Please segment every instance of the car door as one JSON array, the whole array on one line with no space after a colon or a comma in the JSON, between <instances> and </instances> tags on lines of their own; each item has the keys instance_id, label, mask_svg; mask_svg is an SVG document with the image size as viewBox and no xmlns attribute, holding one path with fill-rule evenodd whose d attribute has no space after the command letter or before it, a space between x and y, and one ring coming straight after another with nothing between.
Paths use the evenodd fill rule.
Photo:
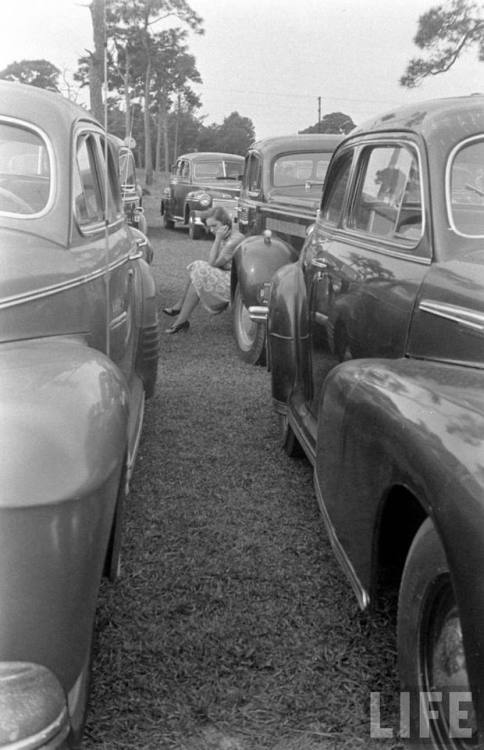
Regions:
<instances>
[{"instance_id":1,"label":"car door","mask_svg":"<svg viewBox=\"0 0 484 750\"><path fill-rule=\"evenodd\" d=\"M406 137L391 136L380 140L356 143L342 152L333 166L323 200L311 257L306 260L306 277L309 305L309 335L311 358L311 380L308 398L311 412L317 416L322 384L329 370L338 363L355 358L377 357L392 358L404 356L409 325L417 294L430 262L430 240L425 219L426 200L422 188L422 173L425 162L417 143Z\"/></svg>"},{"instance_id":2,"label":"car door","mask_svg":"<svg viewBox=\"0 0 484 750\"><path fill-rule=\"evenodd\" d=\"M76 135L73 177L74 213L80 239L73 244L72 251L76 258L84 279L84 296L82 302L86 307L89 321L89 343L107 354L118 366L125 376L128 383L132 383L138 335L138 319L136 287L137 259L141 255L133 234L124 220L118 179L114 156L110 149L106 150L104 136L98 132L82 129Z\"/></svg>"}]
</instances>

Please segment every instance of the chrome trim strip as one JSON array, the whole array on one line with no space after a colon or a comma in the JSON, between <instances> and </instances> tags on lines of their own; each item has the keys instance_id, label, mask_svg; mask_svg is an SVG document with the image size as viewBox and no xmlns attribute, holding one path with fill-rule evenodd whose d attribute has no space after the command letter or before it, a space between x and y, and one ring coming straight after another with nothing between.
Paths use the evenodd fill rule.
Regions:
<instances>
[{"instance_id":1,"label":"chrome trim strip","mask_svg":"<svg viewBox=\"0 0 484 750\"><path fill-rule=\"evenodd\" d=\"M127 255L109 264L107 268L103 267L88 274L82 275L63 282L42 288L33 293L30 292L11 296L0 300L0 310L44 298L48 296L64 292L93 281L104 276L109 272L115 270L123 265L129 260L129 256Z\"/></svg>"},{"instance_id":2,"label":"chrome trim strip","mask_svg":"<svg viewBox=\"0 0 484 750\"><path fill-rule=\"evenodd\" d=\"M124 311L110 321L109 326L110 330L112 330L118 327L123 324L124 324L127 319L128 315L127 311Z\"/></svg>"},{"instance_id":3,"label":"chrome trim strip","mask_svg":"<svg viewBox=\"0 0 484 750\"><path fill-rule=\"evenodd\" d=\"M298 218L302 219L309 224L316 222L316 210L314 212L294 212L289 204L287 208L281 208L279 209L269 204L265 204L260 207L260 212L263 213L268 214L272 213L276 215L285 217L287 221L289 212L292 219L293 218ZM298 224L298 222L287 222L290 223Z\"/></svg>"},{"instance_id":4,"label":"chrome trim strip","mask_svg":"<svg viewBox=\"0 0 484 750\"><path fill-rule=\"evenodd\" d=\"M322 496L322 493L316 473L314 471L314 484L317 501L323 518L333 551L339 563L349 580L358 601L359 606L362 610L366 609L370 602L370 597L368 593L361 583L352 564L342 546L337 536L333 525L331 521Z\"/></svg>"},{"instance_id":5,"label":"chrome trim strip","mask_svg":"<svg viewBox=\"0 0 484 750\"><path fill-rule=\"evenodd\" d=\"M423 311L455 322L469 328L484 333L484 314L474 310L440 302L431 300L422 300L419 305L419 309Z\"/></svg>"}]
</instances>

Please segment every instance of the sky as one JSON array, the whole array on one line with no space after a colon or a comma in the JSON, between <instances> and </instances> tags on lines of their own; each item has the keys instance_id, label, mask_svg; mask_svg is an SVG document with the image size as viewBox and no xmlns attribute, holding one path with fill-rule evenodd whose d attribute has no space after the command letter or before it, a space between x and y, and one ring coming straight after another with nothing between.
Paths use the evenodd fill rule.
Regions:
<instances>
[{"instance_id":1,"label":"sky","mask_svg":"<svg viewBox=\"0 0 484 750\"><path fill-rule=\"evenodd\" d=\"M335 112L344 112L357 124L397 106L432 98L484 91L484 63L478 63L476 50L469 50L448 73L430 78L415 90L403 89L398 82L411 58L422 54L413 42L420 15L442 0L241 0L189 0L190 6L204 19L204 36L189 33L189 51L194 55L203 83L194 87L203 102L198 113L206 124L219 123L234 111L252 120L257 138L295 133L317 122L320 98L321 116ZM12 62L24 59L47 59L68 74L77 69L77 59L92 47L91 22L86 0L0 0L2 19L0 27L0 71Z\"/></svg>"}]
</instances>

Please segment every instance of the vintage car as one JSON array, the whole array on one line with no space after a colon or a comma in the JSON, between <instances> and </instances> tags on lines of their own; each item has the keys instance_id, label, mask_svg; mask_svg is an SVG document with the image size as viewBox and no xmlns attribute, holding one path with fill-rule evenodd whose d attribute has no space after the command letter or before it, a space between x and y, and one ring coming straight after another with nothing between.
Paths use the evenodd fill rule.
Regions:
<instances>
[{"instance_id":1,"label":"vintage car","mask_svg":"<svg viewBox=\"0 0 484 750\"><path fill-rule=\"evenodd\" d=\"M97 594L103 573L115 580L119 566L122 512L134 465L143 419L145 397L153 394L157 374L158 332L155 283L137 240L124 218L116 154L110 145L106 151L104 130L86 111L54 93L21 84L0 81L0 405L0 747L18 750L72 747L79 742L86 710Z\"/></svg>"},{"instance_id":2,"label":"vintage car","mask_svg":"<svg viewBox=\"0 0 484 750\"><path fill-rule=\"evenodd\" d=\"M257 142L250 148L246 156L238 209L238 226L241 233L248 236L235 252L231 279L233 326L237 349L242 359L253 364L265 364L267 302L266 295L272 275L280 266L297 259L310 225L314 223L321 196L321 191L330 157L341 137L336 135L308 134L268 138Z\"/></svg>"},{"instance_id":3,"label":"vintage car","mask_svg":"<svg viewBox=\"0 0 484 750\"><path fill-rule=\"evenodd\" d=\"M290 455L302 448L314 467L316 494L334 551L363 608L376 599L382 583L393 583L399 590L398 623L398 654L402 691L410 696L436 693L435 705L424 713L434 748L467 748L484 734L484 254L484 97L478 95L416 104L384 115L352 132L336 150L329 166L318 219L296 262L277 270L272 281L268 320L268 350L274 407L280 416L282 445ZM475 712L469 709L467 722L453 710L458 690L472 694ZM419 712L411 701L408 733L416 747L419 739Z\"/></svg>"},{"instance_id":4,"label":"vintage car","mask_svg":"<svg viewBox=\"0 0 484 750\"><path fill-rule=\"evenodd\" d=\"M137 228L146 235L147 233L147 223L142 204L143 190L137 178L133 151L122 142L119 145L119 166L122 194L122 199L125 213L128 223L133 227Z\"/></svg>"},{"instance_id":5,"label":"vintage car","mask_svg":"<svg viewBox=\"0 0 484 750\"><path fill-rule=\"evenodd\" d=\"M212 207L223 206L231 216L235 213L237 200L240 190L240 181L244 163L244 157L234 154L211 152L197 152L181 155L174 164L168 186L164 189L160 208L164 227L171 229L178 223L188 226L190 239L199 239L208 233L202 214Z\"/></svg>"},{"instance_id":6,"label":"vintage car","mask_svg":"<svg viewBox=\"0 0 484 750\"><path fill-rule=\"evenodd\" d=\"M133 152L122 139L110 134L109 138L118 154L119 170L121 189L121 196L126 220L133 230L140 248L143 252L143 257L150 265L153 261L154 253L153 248L147 236L148 227L142 204L143 190L137 178Z\"/></svg>"}]
</instances>

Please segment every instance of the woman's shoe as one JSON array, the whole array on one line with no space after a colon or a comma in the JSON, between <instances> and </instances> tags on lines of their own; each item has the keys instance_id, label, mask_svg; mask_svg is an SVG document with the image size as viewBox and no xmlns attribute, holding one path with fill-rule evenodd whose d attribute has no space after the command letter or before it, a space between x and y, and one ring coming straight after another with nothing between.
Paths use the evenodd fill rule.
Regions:
<instances>
[{"instance_id":1,"label":"woman's shoe","mask_svg":"<svg viewBox=\"0 0 484 750\"><path fill-rule=\"evenodd\" d=\"M167 307L162 309L163 313L169 316L175 316L179 314L180 310L180 309L172 307Z\"/></svg>"},{"instance_id":2,"label":"woman's shoe","mask_svg":"<svg viewBox=\"0 0 484 750\"><path fill-rule=\"evenodd\" d=\"M172 326L165 330L165 333L170 334L175 334L183 330L187 330L188 329L190 324L188 320L182 322L177 324L173 324Z\"/></svg>"}]
</instances>

